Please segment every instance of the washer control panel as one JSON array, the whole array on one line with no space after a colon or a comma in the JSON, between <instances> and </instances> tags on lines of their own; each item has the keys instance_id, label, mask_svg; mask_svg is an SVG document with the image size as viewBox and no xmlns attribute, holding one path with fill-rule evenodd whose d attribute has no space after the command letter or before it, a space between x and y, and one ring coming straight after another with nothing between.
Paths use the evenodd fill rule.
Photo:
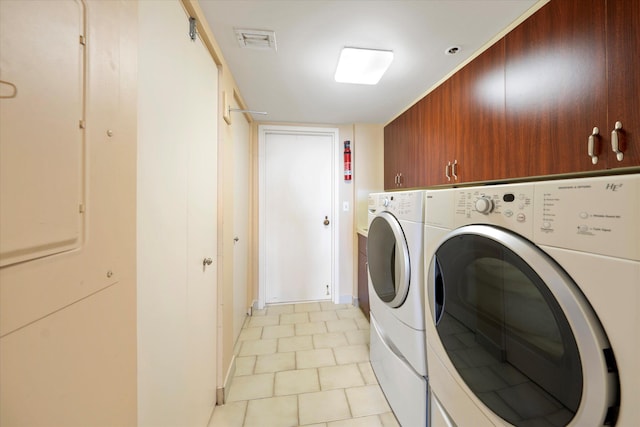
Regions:
<instances>
[{"instance_id":1,"label":"washer control panel","mask_svg":"<svg viewBox=\"0 0 640 427\"><path fill-rule=\"evenodd\" d=\"M528 238L532 238L533 228L533 201L534 185L528 183L464 188L456 189L454 199L454 227L473 224L488 224L500 226L514 231Z\"/></svg>"},{"instance_id":2,"label":"washer control panel","mask_svg":"<svg viewBox=\"0 0 640 427\"><path fill-rule=\"evenodd\" d=\"M373 193L369 195L368 206L369 214L375 214L384 211L393 213L396 218L406 220L417 222L423 222L424 214L424 199L425 191L419 190L408 191L381 193Z\"/></svg>"}]
</instances>

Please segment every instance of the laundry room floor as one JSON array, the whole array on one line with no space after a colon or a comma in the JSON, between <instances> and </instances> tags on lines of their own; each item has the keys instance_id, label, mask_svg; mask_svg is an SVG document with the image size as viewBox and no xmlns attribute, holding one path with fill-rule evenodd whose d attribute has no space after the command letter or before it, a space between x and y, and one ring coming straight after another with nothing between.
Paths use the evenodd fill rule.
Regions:
<instances>
[{"instance_id":1,"label":"laundry room floor","mask_svg":"<svg viewBox=\"0 0 640 427\"><path fill-rule=\"evenodd\" d=\"M265 310L257 310L246 320L235 349L237 356L235 376L232 380L226 404L215 408L209 427L287 427L294 426L339 427L355 426L370 427L399 427L378 384L369 362L369 323L359 308L348 305L337 305L330 302L268 306Z\"/></svg>"}]
</instances>

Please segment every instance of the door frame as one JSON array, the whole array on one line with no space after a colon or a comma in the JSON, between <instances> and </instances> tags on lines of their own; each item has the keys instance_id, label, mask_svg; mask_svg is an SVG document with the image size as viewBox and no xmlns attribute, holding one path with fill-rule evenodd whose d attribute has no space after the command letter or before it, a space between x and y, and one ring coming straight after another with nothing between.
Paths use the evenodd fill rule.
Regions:
<instances>
[{"instance_id":1,"label":"door frame","mask_svg":"<svg viewBox=\"0 0 640 427\"><path fill-rule=\"evenodd\" d=\"M258 177L259 181L258 196L259 200L258 227L258 235L259 239L258 250L259 265L258 274L258 308L262 310L265 306L266 286L264 273L266 265L265 209L266 201L265 168L266 164L265 151L265 143L267 134L310 135L319 135L328 136L333 139L332 156L332 186L331 209L333 226L331 231L332 251L331 255L332 281L330 290L331 294L331 300L335 303L339 302L340 289L339 282L339 259L337 255L339 251L339 241L338 237L340 212L338 203L340 179L340 144L338 128L276 125L258 125Z\"/></svg>"}]
</instances>

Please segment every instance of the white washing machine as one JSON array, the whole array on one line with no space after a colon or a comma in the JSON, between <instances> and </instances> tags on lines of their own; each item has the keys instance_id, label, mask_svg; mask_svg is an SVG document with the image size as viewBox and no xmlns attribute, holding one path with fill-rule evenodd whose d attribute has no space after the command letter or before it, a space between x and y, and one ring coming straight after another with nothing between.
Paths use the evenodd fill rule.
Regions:
<instances>
[{"instance_id":1,"label":"white washing machine","mask_svg":"<svg viewBox=\"0 0 640 427\"><path fill-rule=\"evenodd\" d=\"M424 191L404 191L389 193L376 193L369 195L369 225L367 243L367 254L369 277L369 295L371 328L370 357L372 366L382 390L401 425L406 427L423 426L427 425L427 402L426 357L424 323L425 319L423 273Z\"/></svg>"},{"instance_id":2,"label":"white washing machine","mask_svg":"<svg viewBox=\"0 0 640 427\"><path fill-rule=\"evenodd\" d=\"M464 188L426 192L425 254L426 306L428 311L426 327L432 426L504 426L592 426L613 425L627 427L640 425L640 365L637 358L640 353L640 174Z\"/></svg>"}]
</instances>

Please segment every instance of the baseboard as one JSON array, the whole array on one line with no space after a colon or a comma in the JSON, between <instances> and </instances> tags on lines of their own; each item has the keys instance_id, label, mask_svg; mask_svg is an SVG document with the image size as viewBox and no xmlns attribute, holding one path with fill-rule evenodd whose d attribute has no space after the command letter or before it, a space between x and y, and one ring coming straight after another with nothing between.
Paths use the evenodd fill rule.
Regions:
<instances>
[{"instance_id":1,"label":"baseboard","mask_svg":"<svg viewBox=\"0 0 640 427\"><path fill-rule=\"evenodd\" d=\"M224 381L223 387L216 389L216 405L222 405L227 402L229 393L232 385L231 382L235 375L236 367L236 356L233 354L231 363L228 371Z\"/></svg>"},{"instance_id":2,"label":"baseboard","mask_svg":"<svg viewBox=\"0 0 640 427\"><path fill-rule=\"evenodd\" d=\"M340 295L339 298L339 304L352 304L353 302L353 296L350 294L346 295Z\"/></svg>"}]
</instances>

